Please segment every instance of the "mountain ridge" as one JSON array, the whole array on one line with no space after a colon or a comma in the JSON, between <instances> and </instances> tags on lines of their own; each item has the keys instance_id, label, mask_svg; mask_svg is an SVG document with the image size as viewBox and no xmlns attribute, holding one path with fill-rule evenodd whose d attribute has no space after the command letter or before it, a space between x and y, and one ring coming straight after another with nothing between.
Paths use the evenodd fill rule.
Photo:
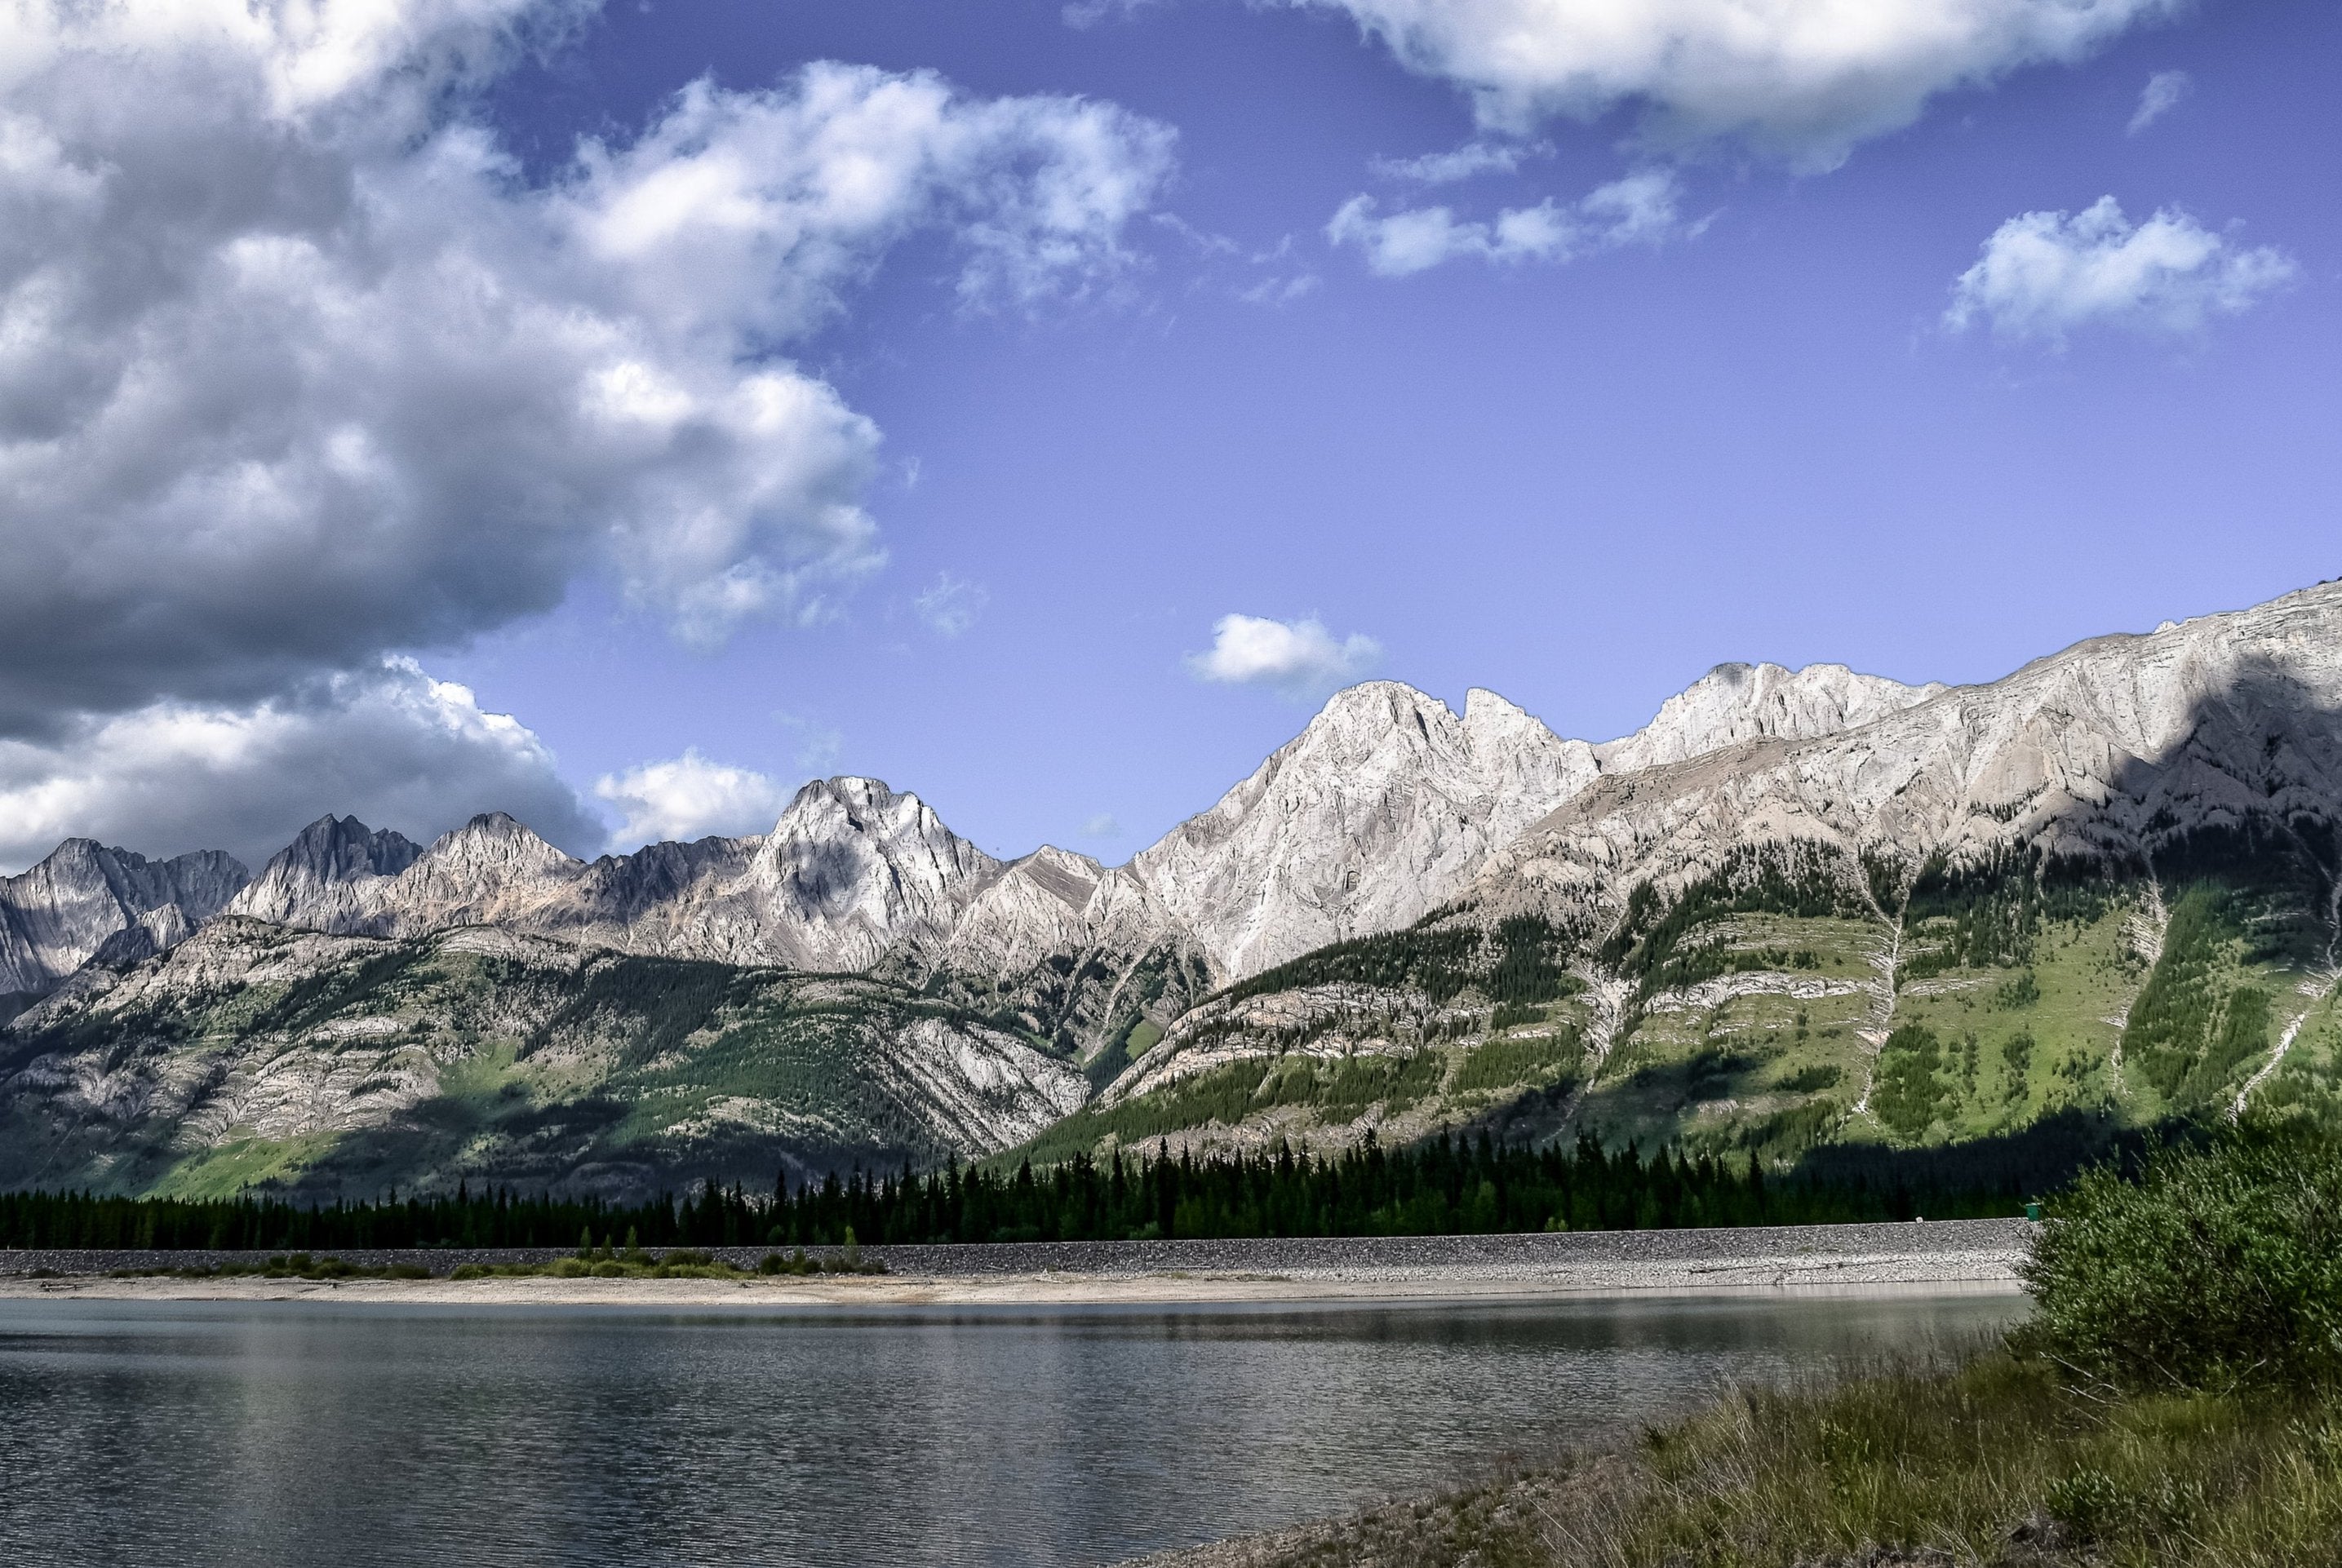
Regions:
<instances>
[{"instance_id":1,"label":"mountain ridge","mask_svg":"<svg viewBox=\"0 0 2342 1568\"><path fill-rule=\"evenodd\" d=\"M1148 1127L1190 1138L1403 1136L1479 1119L1527 1137L1587 1127L1783 1158L1818 1141L1994 1135L2082 1104L2140 1117L2220 1099L2323 1104L2342 895L2342 590L2326 584L2249 609L2085 640L1987 684L1912 685L1834 665L1720 664L1617 741L1571 740L1484 688L1454 709L1396 681L1348 687L1222 798L1117 867L1052 845L1002 862L956 836L919 796L852 775L807 783L766 834L671 843L579 862L503 814L485 814L424 846L345 817L316 822L252 878L223 855L156 863L85 844L0 887L49 935L0 1043L0 1100L31 1120L171 1104L185 1074L334 1073L370 1030L428 1034L415 1073L459 1087L478 1060L545 1117L586 1114L575 1095L646 1093L646 1063L678 1063L702 1111L645 1134L637 1175L756 1146L991 1154L1012 1135L1062 1153L1100 1149ZM355 941L299 976L265 968L217 993L186 944L225 923ZM794 1083L853 1097L831 1064L852 1060L909 1088L828 1144ZM227 1135L216 1108L125 1121L122 1137L210 1150ZM456 1020L415 1024L408 985L464 997ZM395 1124L428 1116L428 1097L381 1110ZM511 965L515 1014L483 974ZM1050 1106L1045 1131L999 1094ZM156 1000L185 984L185 1019Z\"/></svg>"}]
</instances>

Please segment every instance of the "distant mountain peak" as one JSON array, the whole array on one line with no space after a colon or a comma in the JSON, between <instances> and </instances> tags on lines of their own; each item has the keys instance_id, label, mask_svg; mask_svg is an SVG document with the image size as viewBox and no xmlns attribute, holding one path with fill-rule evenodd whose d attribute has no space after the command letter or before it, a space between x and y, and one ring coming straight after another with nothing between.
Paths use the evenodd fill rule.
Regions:
<instances>
[{"instance_id":1,"label":"distant mountain peak","mask_svg":"<svg viewBox=\"0 0 2342 1568\"><path fill-rule=\"evenodd\" d=\"M14 877L0 877L0 995L44 994L95 956L120 933L144 925L147 943L166 944L219 912L249 881L245 866L220 851L195 852L160 861L78 836L65 841L41 863Z\"/></svg>"},{"instance_id":2,"label":"distant mountain peak","mask_svg":"<svg viewBox=\"0 0 2342 1568\"><path fill-rule=\"evenodd\" d=\"M1804 740L1857 728L1932 698L1948 689L1939 683L1914 686L1886 677L1860 674L1841 664L1818 663L1793 670L1776 664L1731 662L1716 665L1690 687L1666 700L1650 724L1631 735L1595 747L1606 772L1629 772L1670 764L1758 739Z\"/></svg>"},{"instance_id":3,"label":"distant mountain peak","mask_svg":"<svg viewBox=\"0 0 2342 1568\"><path fill-rule=\"evenodd\" d=\"M285 849L276 854L228 908L230 913L275 924L302 923L317 917L328 904L346 912L358 902L349 889L365 880L399 875L423 854L422 848L393 830L373 830L354 815L337 817L330 814L307 825Z\"/></svg>"}]
</instances>

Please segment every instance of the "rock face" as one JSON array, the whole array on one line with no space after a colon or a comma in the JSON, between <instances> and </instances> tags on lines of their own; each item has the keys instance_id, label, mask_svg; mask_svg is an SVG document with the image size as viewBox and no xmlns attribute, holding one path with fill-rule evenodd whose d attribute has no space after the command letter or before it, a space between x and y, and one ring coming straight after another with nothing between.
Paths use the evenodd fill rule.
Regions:
<instances>
[{"instance_id":1,"label":"rock face","mask_svg":"<svg viewBox=\"0 0 2342 1568\"><path fill-rule=\"evenodd\" d=\"M372 831L355 818L327 815L310 824L293 843L271 859L260 874L227 907L230 914L271 923L329 930L352 929L373 914L371 885L405 871L422 853L421 848L393 830Z\"/></svg>"},{"instance_id":2,"label":"rock face","mask_svg":"<svg viewBox=\"0 0 2342 1568\"><path fill-rule=\"evenodd\" d=\"M801 789L757 852L738 888L792 949L790 959L804 968L846 972L866 968L899 945L922 954L940 949L977 890L999 872L1000 864L951 833L916 795L895 793L876 780L848 777L812 783Z\"/></svg>"},{"instance_id":3,"label":"rock face","mask_svg":"<svg viewBox=\"0 0 2342 1568\"><path fill-rule=\"evenodd\" d=\"M394 833L372 833L354 819L324 819L273 861L233 913L307 929L378 936L420 936L465 925L491 924L640 953L834 972L861 971L899 947L923 953L942 947L974 893L998 873L999 864L950 833L924 802L872 780L840 777L805 785L767 836L651 845L635 854L583 863L564 854L504 813L483 814L421 851Z\"/></svg>"},{"instance_id":4,"label":"rock face","mask_svg":"<svg viewBox=\"0 0 2342 1568\"><path fill-rule=\"evenodd\" d=\"M1130 871L1231 979L1256 973L1324 944L1411 923L1469 881L1489 854L1593 781L1599 769L1593 747L1564 739L1493 693L1474 691L1461 719L1437 701L1400 684L1376 681L1339 693L1302 733L1214 806L1135 858Z\"/></svg>"},{"instance_id":5,"label":"rock face","mask_svg":"<svg viewBox=\"0 0 2342 1568\"><path fill-rule=\"evenodd\" d=\"M2015 850L2147 868L2184 860L2207 834L2297 836L2300 825L2342 818L2342 584L2327 584L2242 612L2206 616L2143 634L2095 638L1986 685L1937 690L1853 728L1816 737L1756 738L1691 759L1606 777L1556 811L1490 863L1476 893L1496 907L1541 902L1617 907L1638 881L1670 892L1713 871L1736 848L1770 842L1807 842L1900 868L1905 883L1933 859L1957 866Z\"/></svg>"},{"instance_id":6,"label":"rock face","mask_svg":"<svg viewBox=\"0 0 2342 1568\"><path fill-rule=\"evenodd\" d=\"M43 994L94 957L115 937L135 929L141 935L115 947L116 953L168 946L222 909L245 884L249 874L240 863L220 852L202 852L159 862L83 838L66 841L40 864L15 876L0 879L0 994Z\"/></svg>"},{"instance_id":7,"label":"rock face","mask_svg":"<svg viewBox=\"0 0 2342 1568\"><path fill-rule=\"evenodd\" d=\"M1594 748L1606 773L1624 773L1678 762L1756 739L1802 740L1839 734L1926 701L1947 689L1938 683L1913 687L1884 677L1858 674L1841 664L1822 664L1794 671L1768 663L1753 664L1721 664L1685 691L1666 700L1651 724L1634 734Z\"/></svg>"}]
</instances>

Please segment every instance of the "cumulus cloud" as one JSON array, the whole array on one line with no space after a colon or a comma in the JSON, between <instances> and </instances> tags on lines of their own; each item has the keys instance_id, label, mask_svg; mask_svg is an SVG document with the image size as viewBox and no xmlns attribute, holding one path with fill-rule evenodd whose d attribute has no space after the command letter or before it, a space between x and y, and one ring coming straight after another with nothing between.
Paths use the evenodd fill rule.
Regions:
<instances>
[{"instance_id":1,"label":"cumulus cloud","mask_svg":"<svg viewBox=\"0 0 2342 1568\"><path fill-rule=\"evenodd\" d=\"M988 591L979 584L956 578L947 572L940 574L935 583L915 598L914 606L920 619L935 633L947 638L956 638L973 627L988 600Z\"/></svg>"},{"instance_id":2,"label":"cumulus cloud","mask_svg":"<svg viewBox=\"0 0 2342 1568\"><path fill-rule=\"evenodd\" d=\"M688 749L678 758L642 764L599 779L594 794L621 809L625 820L610 836L609 848L624 853L652 842L692 840L711 835L743 836L769 831L789 799L788 788L766 774L710 761L694 749Z\"/></svg>"},{"instance_id":3,"label":"cumulus cloud","mask_svg":"<svg viewBox=\"0 0 2342 1568\"><path fill-rule=\"evenodd\" d=\"M385 650L445 644L557 604L580 574L600 573L686 637L712 642L746 616L808 617L882 558L864 497L879 432L822 380L782 356L910 233L950 235L964 299L1016 305L1094 286L1127 261L1121 234L1166 175L1171 133L1106 105L1066 97L971 98L933 75L815 64L762 92L692 85L635 136L585 143L550 178L532 184L471 108L521 39L589 9L571 0L422 0L367 5L189 0L177 4L0 7L0 734L57 734L81 714L143 712L158 700L251 705L326 672L368 669Z\"/></svg>"},{"instance_id":4,"label":"cumulus cloud","mask_svg":"<svg viewBox=\"0 0 2342 1568\"><path fill-rule=\"evenodd\" d=\"M1121 828L1117 821L1111 814L1100 813L1091 816L1083 823L1079 830L1079 836L1090 840L1112 840L1120 836Z\"/></svg>"},{"instance_id":5,"label":"cumulus cloud","mask_svg":"<svg viewBox=\"0 0 2342 1568\"><path fill-rule=\"evenodd\" d=\"M2079 61L2134 25L2177 14L2186 0L1284 0L1286 5L1346 12L1411 71L1451 82L1470 95L1481 125L1516 135L1556 115L1589 121L1624 104L1641 107L1646 141L1676 145L1728 136L1805 168L1827 168L1843 160L1855 143L1912 123L1935 94L1986 84L2025 65Z\"/></svg>"},{"instance_id":6,"label":"cumulus cloud","mask_svg":"<svg viewBox=\"0 0 2342 1568\"><path fill-rule=\"evenodd\" d=\"M2186 71L2173 70L2153 74L2146 84L2137 108L2127 125L2127 134L2137 135L2169 112L2193 92L2193 80Z\"/></svg>"},{"instance_id":7,"label":"cumulus cloud","mask_svg":"<svg viewBox=\"0 0 2342 1568\"><path fill-rule=\"evenodd\" d=\"M1383 651L1375 639L1359 633L1337 641L1318 619L1310 617L1292 622L1231 614L1215 623L1213 645L1207 652L1188 655L1187 665L1196 677L1212 683L1264 686L1295 700L1309 700L1365 677L1378 662Z\"/></svg>"},{"instance_id":8,"label":"cumulus cloud","mask_svg":"<svg viewBox=\"0 0 2342 1568\"><path fill-rule=\"evenodd\" d=\"M1385 177L1429 184L1454 183L1488 174L1514 172L1525 156L1546 149L1527 147L1520 144L1476 140L1456 149L1404 159L1377 158L1370 165L1375 173Z\"/></svg>"},{"instance_id":9,"label":"cumulus cloud","mask_svg":"<svg viewBox=\"0 0 2342 1568\"><path fill-rule=\"evenodd\" d=\"M1957 279L1945 324L1957 332L1985 321L1997 336L2061 345L2075 329L2104 325L2148 334L2182 335L2197 330L2211 316L2241 313L2296 275L2296 264L2277 248L2247 248L2176 209L2160 209L2143 223L2131 224L2111 195L2079 213L2033 211L2007 221L1984 244L1979 260Z\"/></svg>"},{"instance_id":10,"label":"cumulus cloud","mask_svg":"<svg viewBox=\"0 0 2342 1568\"><path fill-rule=\"evenodd\" d=\"M425 841L485 810L507 810L568 851L588 854L600 847L606 831L555 773L555 759L535 734L510 716L484 711L465 686L433 679L409 660L394 658L367 669L324 677L246 708L165 701L112 716L84 716L48 740L0 739L0 868L15 870L39 859L67 836L89 836L156 855L224 847L255 870L305 825L325 813L348 814Z\"/></svg>"},{"instance_id":11,"label":"cumulus cloud","mask_svg":"<svg viewBox=\"0 0 2342 1568\"><path fill-rule=\"evenodd\" d=\"M1680 185L1671 171L1643 170L1605 185L1567 206L1548 200L1533 206L1502 211L1492 222L1459 221L1445 205L1381 215L1373 197L1358 195L1339 208L1325 231L1331 244L1357 248L1375 275L1396 277L1421 272L1459 257L1494 262L1564 261L1592 252L1633 244L1657 244L1686 230L1678 213Z\"/></svg>"}]
</instances>

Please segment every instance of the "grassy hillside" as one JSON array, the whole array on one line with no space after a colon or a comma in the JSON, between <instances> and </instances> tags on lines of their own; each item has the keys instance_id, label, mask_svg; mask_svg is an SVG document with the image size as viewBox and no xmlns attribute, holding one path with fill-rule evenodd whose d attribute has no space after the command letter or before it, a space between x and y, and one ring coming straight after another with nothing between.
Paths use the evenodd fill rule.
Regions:
<instances>
[{"instance_id":1,"label":"grassy hillside","mask_svg":"<svg viewBox=\"0 0 2342 1568\"><path fill-rule=\"evenodd\" d=\"M878 982L513 944L502 953L455 939L399 943L315 938L251 926L237 934L215 975L187 948L159 974L1 1036L0 1183L212 1196L262 1183L315 1196L452 1184L467 1177L625 1194L711 1177L767 1190L781 1168L799 1174L979 1155L1035 1130L1080 1097L1080 1080L1026 1041L954 1005Z\"/></svg>"},{"instance_id":2,"label":"grassy hillside","mask_svg":"<svg viewBox=\"0 0 2342 1568\"><path fill-rule=\"evenodd\" d=\"M2275 1114L2342 1120L2342 1020L2333 992L2335 942L2331 835L2302 824L2170 842L2154 867L2003 852L1981 862L1904 866L1794 842L1745 851L1673 894L1642 884L1597 934L1575 913L1486 924L1474 909L1443 910L1413 929L1314 953L1206 1000L1093 1104L1028 1146L1037 1159L1168 1136L1203 1147L1261 1146L1279 1136L1337 1147L1374 1126L1386 1143L1456 1126L1538 1138L1591 1131L1611 1144L1664 1144L1790 1168L1819 1148L1937 1149L2000 1143L2068 1124L2140 1129L2229 1109L2245 1093Z\"/></svg>"}]
</instances>

